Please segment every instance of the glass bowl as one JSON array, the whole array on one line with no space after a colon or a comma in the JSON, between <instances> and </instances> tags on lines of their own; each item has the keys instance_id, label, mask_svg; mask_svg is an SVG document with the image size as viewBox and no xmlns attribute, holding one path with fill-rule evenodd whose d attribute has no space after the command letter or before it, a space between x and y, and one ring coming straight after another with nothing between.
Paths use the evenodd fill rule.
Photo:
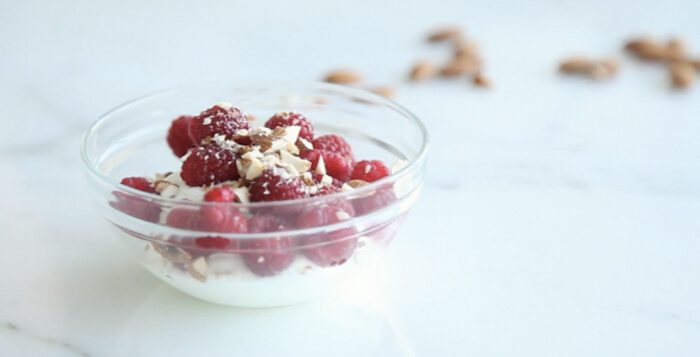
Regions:
<instances>
[{"instance_id":1,"label":"glass bowl","mask_svg":"<svg viewBox=\"0 0 700 357\"><path fill-rule=\"evenodd\" d=\"M84 134L82 155L94 196L103 215L115 227L114 231L133 251L142 265L158 278L185 293L210 302L241 307L267 307L289 305L310 300L332 291L359 271L373 264L391 241L405 216L416 200L423 182L428 136L425 126L411 113L397 104L366 91L322 83L300 85L278 85L254 88L219 84L192 86L159 92L133 100L106 113ZM331 133L343 135L353 147L356 159L379 159L393 168L390 176L354 189L319 197L277 202L221 203L168 198L139 191L120 184L121 177L146 176L180 170L181 162L172 153L164 138L171 121L182 114L194 114L225 100L256 118L252 125L262 126L266 118L279 111L298 111L308 117L316 129L316 135ZM274 216L289 222L296 222L301 214L335 214L335 219L320 220L321 224L290 225L271 232L257 233L225 233L194 230L181 223L206 211L223 212L238 210L249 218L258 215Z\"/></svg>"}]
</instances>

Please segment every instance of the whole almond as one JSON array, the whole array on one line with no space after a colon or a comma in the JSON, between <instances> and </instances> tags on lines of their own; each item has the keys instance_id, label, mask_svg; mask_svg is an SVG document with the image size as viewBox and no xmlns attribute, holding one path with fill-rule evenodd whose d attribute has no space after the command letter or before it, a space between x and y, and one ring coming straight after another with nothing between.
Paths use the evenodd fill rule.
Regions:
<instances>
[{"instance_id":1,"label":"whole almond","mask_svg":"<svg viewBox=\"0 0 700 357\"><path fill-rule=\"evenodd\" d=\"M409 76L410 80L415 81L419 81L427 79L433 77L435 74L436 70L435 66L431 63L427 61L418 61L413 67L411 71Z\"/></svg>"},{"instance_id":2,"label":"whole almond","mask_svg":"<svg viewBox=\"0 0 700 357\"><path fill-rule=\"evenodd\" d=\"M680 89L684 89L690 87L693 83L696 75L695 70L691 64L686 62L677 62L679 63L674 63L669 66L671 80L671 84L676 88Z\"/></svg>"},{"instance_id":3,"label":"whole almond","mask_svg":"<svg viewBox=\"0 0 700 357\"><path fill-rule=\"evenodd\" d=\"M330 72L326 75L325 80L326 82L338 84L352 84L362 81L362 76L358 72L351 70L338 70Z\"/></svg>"},{"instance_id":4,"label":"whole almond","mask_svg":"<svg viewBox=\"0 0 700 357\"><path fill-rule=\"evenodd\" d=\"M449 26L434 30L434 31L429 34L428 39L429 42L442 42L450 40L457 40L462 37L462 31L460 27L456 26Z\"/></svg>"}]
</instances>

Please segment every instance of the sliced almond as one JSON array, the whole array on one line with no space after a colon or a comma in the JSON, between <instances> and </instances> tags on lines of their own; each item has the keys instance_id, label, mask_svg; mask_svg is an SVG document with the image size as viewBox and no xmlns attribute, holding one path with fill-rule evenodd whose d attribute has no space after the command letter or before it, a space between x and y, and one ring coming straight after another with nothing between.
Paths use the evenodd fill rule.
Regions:
<instances>
[{"instance_id":1,"label":"sliced almond","mask_svg":"<svg viewBox=\"0 0 700 357\"><path fill-rule=\"evenodd\" d=\"M327 173L324 160L322 155L320 155L315 169L315 173L322 175L326 175Z\"/></svg>"},{"instance_id":2,"label":"sliced almond","mask_svg":"<svg viewBox=\"0 0 700 357\"><path fill-rule=\"evenodd\" d=\"M368 184L368 182L361 180L351 180L346 183L346 184L353 188L358 188L364 186Z\"/></svg>"},{"instance_id":3,"label":"sliced almond","mask_svg":"<svg viewBox=\"0 0 700 357\"><path fill-rule=\"evenodd\" d=\"M248 180L252 180L260 176L264 170L266 168L265 167L261 161L256 158L253 158L249 160L249 164L246 171L245 178Z\"/></svg>"},{"instance_id":4,"label":"sliced almond","mask_svg":"<svg viewBox=\"0 0 700 357\"><path fill-rule=\"evenodd\" d=\"M329 185L333 184L333 179L332 177L327 175L323 175L321 179L321 183L325 185Z\"/></svg>"},{"instance_id":5,"label":"sliced almond","mask_svg":"<svg viewBox=\"0 0 700 357\"><path fill-rule=\"evenodd\" d=\"M325 78L325 82L340 84L352 84L360 82L362 80L362 76L358 72L351 70L336 70L336 71L329 72Z\"/></svg>"},{"instance_id":6,"label":"sliced almond","mask_svg":"<svg viewBox=\"0 0 700 357\"><path fill-rule=\"evenodd\" d=\"M233 107L233 104L229 102L224 101L224 102L217 103L215 106L225 109L229 109Z\"/></svg>"},{"instance_id":7,"label":"sliced almond","mask_svg":"<svg viewBox=\"0 0 700 357\"><path fill-rule=\"evenodd\" d=\"M348 220L351 218L350 214L344 211L337 211L336 213L336 217L339 221L343 221Z\"/></svg>"},{"instance_id":8,"label":"sliced almond","mask_svg":"<svg viewBox=\"0 0 700 357\"><path fill-rule=\"evenodd\" d=\"M303 173L308 171L311 166L311 162L291 154L285 150L280 150L280 157L281 161L288 165L292 167L299 173Z\"/></svg>"},{"instance_id":9,"label":"sliced almond","mask_svg":"<svg viewBox=\"0 0 700 357\"><path fill-rule=\"evenodd\" d=\"M167 244L162 244L153 242L152 244L155 251L159 253L162 257L174 264L185 264L189 263L192 259L191 255L185 251L177 247Z\"/></svg>"},{"instance_id":10,"label":"sliced almond","mask_svg":"<svg viewBox=\"0 0 700 357\"><path fill-rule=\"evenodd\" d=\"M491 80L482 73L476 73L472 79L473 84L477 87L482 88L491 88L492 84Z\"/></svg>"},{"instance_id":11,"label":"sliced almond","mask_svg":"<svg viewBox=\"0 0 700 357\"><path fill-rule=\"evenodd\" d=\"M303 182L308 186L313 186L316 184L311 173L309 172L305 172L300 176Z\"/></svg>"},{"instance_id":12,"label":"sliced almond","mask_svg":"<svg viewBox=\"0 0 700 357\"><path fill-rule=\"evenodd\" d=\"M187 266L187 271L196 279L202 282L206 282L208 273L208 266L205 258L201 256L191 261Z\"/></svg>"},{"instance_id":13,"label":"sliced almond","mask_svg":"<svg viewBox=\"0 0 700 357\"><path fill-rule=\"evenodd\" d=\"M296 143L297 146L301 152L311 150L313 149L313 144L307 140L303 138L300 137Z\"/></svg>"},{"instance_id":14,"label":"sliced almond","mask_svg":"<svg viewBox=\"0 0 700 357\"><path fill-rule=\"evenodd\" d=\"M250 201L250 196L248 188L245 186L242 186L238 187L233 189L233 190L239 199L241 203L249 203Z\"/></svg>"}]
</instances>

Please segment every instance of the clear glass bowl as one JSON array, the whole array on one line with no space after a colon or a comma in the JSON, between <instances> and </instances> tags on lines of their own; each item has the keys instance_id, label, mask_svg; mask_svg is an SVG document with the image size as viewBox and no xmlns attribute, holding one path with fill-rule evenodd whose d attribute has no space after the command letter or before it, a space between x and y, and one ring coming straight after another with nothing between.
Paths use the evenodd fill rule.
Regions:
<instances>
[{"instance_id":1,"label":"clear glass bowl","mask_svg":"<svg viewBox=\"0 0 700 357\"><path fill-rule=\"evenodd\" d=\"M205 85L169 90L142 97L117 107L101 117L86 133L83 141L82 154L93 192L102 213L115 227L114 231L134 252L143 266L160 279L183 292L210 302L243 307L267 307L288 305L310 300L331 291L361 269L372 264L392 239L406 214L417 199L423 181L428 138L426 128L413 114L395 103L365 91L321 83L303 85L280 85L257 88L242 88L226 85ZM180 114L194 114L224 100L257 118L253 125L262 126L266 118L279 111L299 111L311 119L317 134L340 133L352 144L357 159L380 159L392 167L392 175L356 189L326 196L291 201L248 203L219 203L176 200L142 192L120 184L120 179L129 176L147 176L179 170L181 163L171 152L164 138L170 122ZM305 211L329 206L346 207L333 223L320 226L294 226L288 230L262 233L224 233L181 229L182 225L168 223L168 216L186 220L206 210L239 210L249 217L258 214L274 215L290 222ZM207 240L232 242L223 248L215 244L198 244ZM283 248L269 242L284 240Z\"/></svg>"}]
</instances>

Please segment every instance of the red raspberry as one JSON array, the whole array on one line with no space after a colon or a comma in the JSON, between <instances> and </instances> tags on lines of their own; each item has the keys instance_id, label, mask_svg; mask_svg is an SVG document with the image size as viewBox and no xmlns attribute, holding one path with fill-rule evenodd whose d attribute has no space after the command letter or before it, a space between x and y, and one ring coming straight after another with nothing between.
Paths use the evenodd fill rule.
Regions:
<instances>
[{"instance_id":1,"label":"red raspberry","mask_svg":"<svg viewBox=\"0 0 700 357\"><path fill-rule=\"evenodd\" d=\"M371 195L359 198L353 200L354 209L357 215L364 215L388 206L396 200L396 196L391 188L381 188L371 194Z\"/></svg>"},{"instance_id":2,"label":"red raspberry","mask_svg":"<svg viewBox=\"0 0 700 357\"><path fill-rule=\"evenodd\" d=\"M186 183L191 186L201 186L225 181L238 179L239 175L235 163L236 159L236 155L234 150L221 144L214 142L191 149L189 155L182 165L181 176Z\"/></svg>"},{"instance_id":3,"label":"red raspberry","mask_svg":"<svg viewBox=\"0 0 700 357\"><path fill-rule=\"evenodd\" d=\"M327 174L343 182L348 181L350 178L352 171L352 166L342 155L332 152L314 149L307 151L301 153L301 157L312 162L312 170L315 170L321 156L323 157L325 167Z\"/></svg>"},{"instance_id":4,"label":"red raspberry","mask_svg":"<svg viewBox=\"0 0 700 357\"><path fill-rule=\"evenodd\" d=\"M191 116L184 115L179 117L172 122L167 134L167 142L175 155L181 157L186 154L189 149L197 145L198 143L192 141L189 136L189 130L193 117Z\"/></svg>"},{"instance_id":5,"label":"red raspberry","mask_svg":"<svg viewBox=\"0 0 700 357\"><path fill-rule=\"evenodd\" d=\"M166 225L172 227L181 229L194 230L198 228L199 224L199 211L195 209L183 208L173 208L168 214L166 220Z\"/></svg>"},{"instance_id":6,"label":"red raspberry","mask_svg":"<svg viewBox=\"0 0 700 357\"><path fill-rule=\"evenodd\" d=\"M320 136L313 140L312 144L314 149L328 151L336 153L341 155L346 158L350 162L354 162L354 157L352 148L348 142L342 137L338 135L333 134L329 134Z\"/></svg>"},{"instance_id":7,"label":"red raspberry","mask_svg":"<svg viewBox=\"0 0 700 357\"><path fill-rule=\"evenodd\" d=\"M301 127L299 137L303 138L309 141L313 141L314 132L314 128L308 119L300 113L294 112L278 112L265 122L265 127L271 129L275 129L276 127L299 126Z\"/></svg>"},{"instance_id":8,"label":"red raspberry","mask_svg":"<svg viewBox=\"0 0 700 357\"><path fill-rule=\"evenodd\" d=\"M356 229L352 228L344 228L332 232L315 234L305 237L303 241L305 245L312 246L303 250L304 255L313 262L318 265L323 267L340 265L347 261L352 255L357 245ZM306 208L297 219L297 226L300 228L309 228L322 226L337 223L349 218L352 215L337 205L329 204L325 205L317 206Z\"/></svg>"},{"instance_id":9,"label":"red raspberry","mask_svg":"<svg viewBox=\"0 0 700 357\"><path fill-rule=\"evenodd\" d=\"M391 173L389 169L382 162L378 160L364 160L356 163L352 171L351 179L356 180L362 180L368 182L373 182L387 176Z\"/></svg>"},{"instance_id":10,"label":"red raspberry","mask_svg":"<svg viewBox=\"0 0 700 357\"><path fill-rule=\"evenodd\" d=\"M247 232L247 219L237 208L229 207L206 207L210 209L201 211L201 216L198 223L198 229L205 231L225 233L243 233ZM211 208L216 208L216 210L211 210Z\"/></svg>"},{"instance_id":11,"label":"red raspberry","mask_svg":"<svg viewBox=\"0 0 700 357\"><path fill-rule=\"evenodd\" d=\"M216 134L223 135L230 139L234 139L236 131L249 128L249 122L245 114L236 108L221 105L217 105L206 110L193 118L189 130L189 136L192 142L200 144L206 139L212 137Z\"/></svg>"},{"instance_id":12,"label":"red raspberry","mask_svg":"<svg viewBox=\"0 0 700 357\"><path fill-rule=\"evenodd\" d=\"M136 218L151 222L157 222L160 217L160 209L159 205L155 203L129 193L119 192L114 192L117 202L110 202L110 206L126 214ZM148 179L141 177L128 177L121 180L121 184L128 186L137 190L149 193L156 193L155 189Z\"/></svg>"},{"instance_id":13,"label":"red raspberry","mask_svg":"<svg viewBox=\"0 0 700 357\"><path fill-rule=\"evenodd\" d=\"M200 248L205 249L210 249L223 250L227 248L231 245L231 240L224 237L200 237L195 239L195 245Z\"/></svg>"},{"instance_id":14,"label":"red raspberry","mask_svg":"<svg viewBox=\"0 0 700 357\"><path fill-rule=\"evenodd\" d=\"M316 192L311 195L313 197L325 196L334 193L340 192L341 190L340 188L334 185L319 184L318 183Z\"/></svg>"},{"instance_id":15,"label":"red raspberry","mask_svg":"<svg viewBox=\"0 0 700 357\"><path fill-rule=\"evenodd\" d=\"M268 169L252 181L249 187L250 197L251 201L255 202L272 201L280 201L304 198L308 197L308 193L304 184L297 176L283 176L275 170Z\"/></svg>"},{"instance_id":16,"label":"red raspberry","mask_svg":"<svg viewBox=\"0 0 700 357\"><path fill-rule=\"evenodd\" d=\"M233 202L238 201L238 198L234 191L231 187L227 186L222 186L216 187L210 189L204 196L204 201L211 202Z\"/></svg>"},{"instance_id":17,"label":"red raspberry","mask_svg":"<svg viewBox=\"0 0 700 357\"><path fill-rule=\"evenodd\" d=\"M284 231L291 225L280 217L274 215L268 214L259 214L252 217L249 221L249 233L260 233L275 232Z\"/></svg>"},{"instance_id":18,"label":"red raspberry","mask_svg":"<svg viewBox=\"0 0 700 357\"><path fill-rule=\"evenodd\" d=\"M120 183L123 185L128 186L137 190L149 193L157 193L152 183L147 179L143 177L127 177L122 179Z\"/></svg>"},{"instance_id":19,"label":"red raspberry","mask_svg":"<svg viewBox=\"0 0 700 357\"><path fill-rule=\"evenodd\" d=\"M291 239L286 237L275 237L269 238L246 239L241 241L242 256L245 263L252 272L260 276L273 276L285 270L293 261L294 255L290 248L291 244ZM263 214L254 216L250 221L250 232L259 233L283 231L287 229L285 223L277 216Z\"/></svg>"}]
</instances>

